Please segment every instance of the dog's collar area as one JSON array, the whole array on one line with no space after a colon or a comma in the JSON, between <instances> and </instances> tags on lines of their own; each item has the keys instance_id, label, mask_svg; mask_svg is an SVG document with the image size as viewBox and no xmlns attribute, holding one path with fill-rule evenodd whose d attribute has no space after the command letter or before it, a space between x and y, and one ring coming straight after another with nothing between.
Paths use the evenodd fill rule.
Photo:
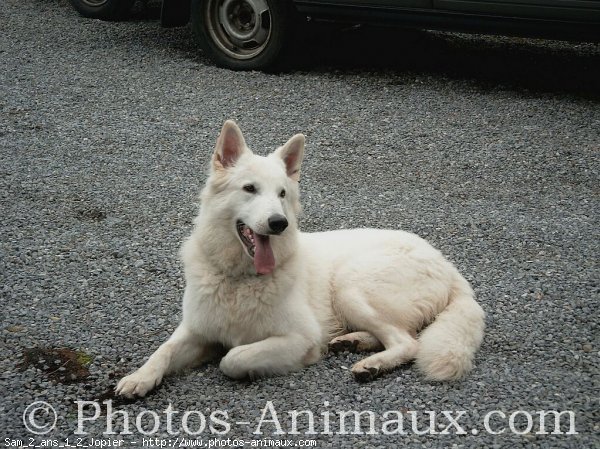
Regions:
<instances>
[{"instance_id":1,"label":"dog's collar area","mask_svg":"<svg viewBox=\"0 0 600 449\"><path fill-rule=\"evenodd\" d=\"M253 231L244 223L240 220L237 220L236 226L237 232L248 253L252 257L254 257L255 253L256 246L255 235Z\"/></svg>"}]
</instances>

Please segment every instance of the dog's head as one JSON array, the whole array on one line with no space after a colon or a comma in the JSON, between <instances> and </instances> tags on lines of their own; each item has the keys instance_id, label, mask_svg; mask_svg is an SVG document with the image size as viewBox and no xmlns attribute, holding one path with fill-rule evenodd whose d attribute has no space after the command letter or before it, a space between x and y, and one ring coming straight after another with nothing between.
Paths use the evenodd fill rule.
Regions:
<instances>
[{"instance_id":1,"label":"dog's head","mask_svg":"<svg viewBox=\"0 0 600 449\"><path fill-rule=\"evenodd\" d=\"M233 121L228 120L224 124L217 141L211 164L211 172L207 184L207 189L203 195L203 203L210 201L210 213L214 213L216 218L222 221L221 225L235 234L245 254L253 260L257 274L268 274L274 270L278 253L283 254L285 237L292 236L297 230L296 218L300 210L298 184L305 140L304 135L296 134L280 147L266 157L255 155L247 146L241 131Z\"/></svg>"}]
</instances>

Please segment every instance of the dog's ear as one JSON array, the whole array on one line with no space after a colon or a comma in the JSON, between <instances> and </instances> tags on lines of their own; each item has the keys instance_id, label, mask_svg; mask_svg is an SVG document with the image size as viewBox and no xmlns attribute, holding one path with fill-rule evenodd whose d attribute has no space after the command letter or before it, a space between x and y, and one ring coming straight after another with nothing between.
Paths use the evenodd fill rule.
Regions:
<instances>
[{"instance_id":1,"label":"dog's ear","mask_svg":"<svg viewBox=\"0 0 600 449\"><path fill-rule=\"evenodd\" d=\"M287 173L288 176L295 181L299 181L301 164L303 159L305 142L305 136L302 134L296 134L291 138L281 147L276 150L275 154L282 158L285 164Z\"/></svg>"},{"instance_id":2,"label":"dog's ear","mask_svg":"<svg viewBox=\"0 0 600 449\"><path fill-rule=\"evenodd\" d=\"M242 132L235 122L231 120L226 120L223 126L217 141L213 158L213 165L215 169L229 168L235 164L239 158L244 152L249 151L246 145Z\"/></svg>"}]
</instances>

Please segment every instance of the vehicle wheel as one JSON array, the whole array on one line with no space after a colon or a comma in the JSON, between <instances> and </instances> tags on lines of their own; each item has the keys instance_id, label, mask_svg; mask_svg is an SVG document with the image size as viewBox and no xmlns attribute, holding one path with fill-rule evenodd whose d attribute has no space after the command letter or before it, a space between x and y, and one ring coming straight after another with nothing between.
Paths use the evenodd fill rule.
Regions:
<instances>
[{"instance_id":1,"label":"vehicle wheel","mask_svg":"<svg viewBox=\"0 0 600 449\"><path fill-rule=\"evenodd\" d=\"M293 33L292 8L289 1L279 0L192 0L191 11L192 27L200 45L205 52L217 65L234 70L275 69L282 61L283 52Z\"/></svg>"},{"instance_id":2,"label":"vehicle wheel","mask_svg":"<svg viewBox=\"0 0 600 449\"><path fill-rule=\"evenodd\" d=\"M70 0L71 5L84 17L106 20L117 20L125 18L130 11L135 1L136 0Z\"/></svg>"}]
</instances>

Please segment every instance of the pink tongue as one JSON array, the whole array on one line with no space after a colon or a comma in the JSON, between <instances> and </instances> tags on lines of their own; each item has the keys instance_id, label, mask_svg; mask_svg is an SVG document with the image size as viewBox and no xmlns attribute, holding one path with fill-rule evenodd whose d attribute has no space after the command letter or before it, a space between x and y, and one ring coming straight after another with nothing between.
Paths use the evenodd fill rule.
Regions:
<instances>
[{"instance_id":1,"label":"pink tongue","mask_svg":"<svg viewBox=\"0 0 600 449\"><path fill-rule=\"evenodd\" d=\"M255 244L254 265L257 273L262 275L271 273L275 266L275 261L270 242L269 236L255 234Z\"/></svg>"}]
</instances>

